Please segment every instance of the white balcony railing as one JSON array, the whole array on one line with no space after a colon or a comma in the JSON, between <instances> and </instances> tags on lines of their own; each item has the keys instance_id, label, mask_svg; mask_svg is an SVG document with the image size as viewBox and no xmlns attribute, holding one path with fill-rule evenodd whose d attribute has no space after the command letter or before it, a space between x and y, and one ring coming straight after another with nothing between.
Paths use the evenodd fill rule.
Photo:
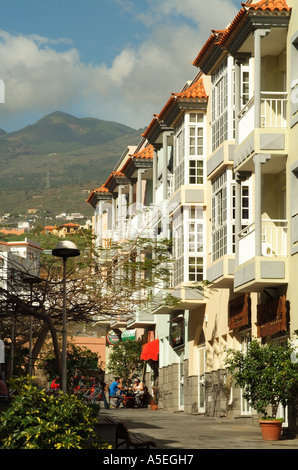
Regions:
<instances>
[{"instance_id":1,"label":"white balcony railing","mask_svg":"<svg viewBox=\"0 0 298 470\"><path fill-rule=\"evenodd\" d=\"M125 240L140 237L151 238L154 225L154 213L153 208L149 207L142 207L142 209L136 210L135 214L131 218L127 219L122 218L122 221L118 221L113 228L113 230L102 230L101 234L102 242L102 246L110 246L112 242L116 242L120 240Z\"/></svg>"},{"instance_id":2,"label":"white balcony railing","mask_svg":"<svg viewBox=\"0 0 298 470\"><path fill-rule=\"evenodd\" d=\"M261 92L261 128L286 128L287 124L287 92ZM238 115L239 121L239 142L241 142L255 129L254 114L254 106L255 100L253 96L242 109Z\"/></svg>"},{"instance_id":3,"label":"white balcony railing","mask_svg":"<svg viewBox=\"0 0 298 470\"><path fill-rule=\"evenodd\" d=\"M272 128L270 127L279 128L285 128L287 123L286 117L287 105L287 92L272 93L274 92L261 92L261 127L266 128Z\"/></svg>"},{"instance_id":4,"label":"white balcony railing","mask_svg":"<svg viewBox=\"0 0 298 470\"><path fill-rule=\"evenodd\" d=\"M262 221L262 256L269 257L283 257L287 256L287 220L271 219L267 219ZM242 264L255 256L255 224L253 223L246 227L238 234L239 240L239 264Z\"/></svg>"}]
</instances>

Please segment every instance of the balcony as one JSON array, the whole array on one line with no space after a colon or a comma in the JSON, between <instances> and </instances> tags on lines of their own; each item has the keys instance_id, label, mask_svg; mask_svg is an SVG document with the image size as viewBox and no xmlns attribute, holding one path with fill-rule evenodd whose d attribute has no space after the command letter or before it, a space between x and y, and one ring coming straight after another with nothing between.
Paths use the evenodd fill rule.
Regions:
<instances>
[{"instance_id":1,"label":"balcony","mask_svg":"<svg viewBox=\"0 0 298 470\"><path fill-rule=\"evenodd\" d=\"M261 128L287 128L287 92L261 92ZM243 108L238 115L239 121L239 142L243 142L246 138L255 128L254 111L254 98L253 96Z\"/></svg>"},{"instance_id":2,"label":"balcony","mask_svg":"<svg viewBox=\"0 0 298 470\"><path fill-rule=\"evenodd\" d=\"M287 220L267 220L262 220L262 256L269 257L287 257ZM253 223L242 230L239 234L239 265L244 263L255 256L255 224Z\"/></svg>"},{"instance_id":3,"label":"balcony","mask_svg":"<svg viewBox=\"0 0 298 470\"><path fill-rule=\"evenodd\" d=\"M193 284L189 283L183 283L175 288L169 289L162 289L157 293L155 301L155 305L153 308L153 314L168 314L174 311L181 310L191 310L196 308L201 305L206 303L206 299L205 290L201 285L197 286Z\"/></svg>"},{"instance_id":4,"label":"balcony","mask_svg":"<svg viewBox=\"0 0 298 470\"><path fill-rule=\"evenodd\" d=\"M235 255L227 255L225 254L218 259L212 263L207 267L207 281L212 282L215 288L230 288L233 284L234 277Z\"/></svg>"},{"instance_id":5,"label":"balcony","mask_svg":"<svg viewBox=\"0 0 298 470\"><path fill-rule=\"evenodd\" d=\"M287 92L280 92L276 93L272 92L261 92L261 128L287 128Z\"/></svg>"},{"instance_id":6,"label":"balcony","mask_svg":"<svg viewBox=\"0 0 298 470\"><path fill-rule=\"evenodd\" d=\"M237 167L245 161L247 157L256 153L270 153L283 154L287 153L286 146L285 132L287 127L287 92L261 92L261 106L260 129L256 128L255 117L255 101L254 97L245 105L238 115L239 128L238 137L239 143L235 153L235 167ZM251 168L244 168L250 171Z\"/></svg>"},{"instance_id":7,"label":"balcony","mask_svg":"<svg viewBox=\"0 0 298 470\"><path fill-rule=\"evenodd\" d=\"M139 311L135 313L134 317L129 320L127 326L129 328L146 328L149 326L155 326L155 319L154 314L151 313L146 311Z\"/></svg>"},{"instance_id":8,"label":"balcony","mask_svg":"<svg viewBox=\"0 0 298 470\"><path fill-rule=\"evenodd\" d=\"M256 236L254 223L248 226L238 234L239 240L239 265L235 268L234 285L235 291L240 292L258 291L266 286L274 287L287 283L287 221L278 219L274 220L270 219L262 220L261 251L261 256L256 256Z\"/></svg>"}]
</instances>

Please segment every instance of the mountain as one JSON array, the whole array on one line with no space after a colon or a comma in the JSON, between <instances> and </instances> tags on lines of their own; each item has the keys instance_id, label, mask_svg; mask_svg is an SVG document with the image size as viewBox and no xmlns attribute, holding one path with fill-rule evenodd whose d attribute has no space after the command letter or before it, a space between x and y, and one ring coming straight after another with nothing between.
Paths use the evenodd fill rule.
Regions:
<instances>
[{"instance_id":1,"label":"mountain","mask_svg":"<svg viewBox=\"0 0 298 470\"><path fill-rule=\"evenodd\" d=\"M88 147L101 145L121 137L136 133L136 130L122 124L91 118L77 118L68 114L60 112L54 112L37 121L34 125L30 125L20 130L9 133L0 133L0 158L14 158L20 155L49 155L53 153L67 153Z\"/></svg>"},{"instance_id":2,"label":"mountain","mask_svg":"<svg viewBox=\"0 0 298 470\"><path fill-rule=\"evenodd\" d=\"M67 208L62 206L66 201L65 194L69 196L68 205L72 212L77 212L76 198L74 194L75 189L80 193L81 205L85 209L86 190L99 186L105 181L124 151L128 145L136 145L140 142L142 130L137 130L122 124L93 118L78 118L62 112L55 112L46 116L35 123L20 130L9 133L0 130L0 215L6 212L23 212L27 208L32 208L37 199L45 199L44 204L37 210L47 210L51 213L55 210L66 212ZM71 198L76 207L71 207Z\"/></svg>"}]
</instances>

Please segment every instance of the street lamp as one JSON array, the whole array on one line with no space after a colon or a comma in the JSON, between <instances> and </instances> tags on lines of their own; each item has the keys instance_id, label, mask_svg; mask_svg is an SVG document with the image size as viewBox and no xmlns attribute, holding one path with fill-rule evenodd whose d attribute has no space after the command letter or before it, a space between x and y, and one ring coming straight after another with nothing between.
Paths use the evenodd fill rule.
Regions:
<instances>
[{"instance_id":1,"label":"street lamp","mask_svg":"<svg viewBox=\"0 0 298 470\"><path fill-rule=\"evenodd\" d=\"M67 347L66 342L67 338L66 319L66 264L67 258L72 257L76 257L80 255L80 251L73 242L67 241L63 241L58 243L52 251L53 256L61 257L63 260L63 310L62 333L62 390L65 394L67 391Z\"/></svg>"},{"instance_id":2,"label":"street lamp","mask_svg":"<svg viewBox=\"0 0 298 470\"><path fill-rule=\"evenodd\" d=\"M33 288L33 284L41 283L42 279L34 275L29 274L25 273L23 277L23 282L29 284L30 288L30 306L32 307L33 303L32 302ZM28 371L30 378L32 375L32 315L30 315L29 322L29 352L28 367Z\"/></svg>"}]
</instances>

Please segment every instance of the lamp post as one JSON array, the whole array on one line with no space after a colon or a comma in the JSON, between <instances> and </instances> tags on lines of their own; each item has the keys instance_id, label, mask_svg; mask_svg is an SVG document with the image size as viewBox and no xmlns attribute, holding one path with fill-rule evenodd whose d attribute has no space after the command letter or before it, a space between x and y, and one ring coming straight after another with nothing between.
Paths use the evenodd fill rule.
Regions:
<instances>
[{"instance_id":1,"label":"lamp post","mask_svg":"<svg viewBox=\"0 0 298 470\"><path fill-rule=\"evenodd\" d=\"M66 345L67 338L66 315L66 264L67 258L79 256L80 251L73 242L67 241L63 241L58 243L52 251L53 256L61 257L63 260L63 306L62 329L62 390L65 394L67 391L67 343Z\"/></svg>"},{"instance_id":2,"label":"lamp post","mask_svg":"<svg viewBox=\"0 0 298 470\"><path fill-rule=\"evenodd\" d=\"M34 275L29 274L25 274L23 277L23 282L29 284L30 288L30 305L32 308L33 302L32 304L33 288L33 284L41 283L42 279ZM29 322L29 350L28 367L28 371L30 378L32 375L32 315L30 315Z\"/></svg>"}]
</instances>

